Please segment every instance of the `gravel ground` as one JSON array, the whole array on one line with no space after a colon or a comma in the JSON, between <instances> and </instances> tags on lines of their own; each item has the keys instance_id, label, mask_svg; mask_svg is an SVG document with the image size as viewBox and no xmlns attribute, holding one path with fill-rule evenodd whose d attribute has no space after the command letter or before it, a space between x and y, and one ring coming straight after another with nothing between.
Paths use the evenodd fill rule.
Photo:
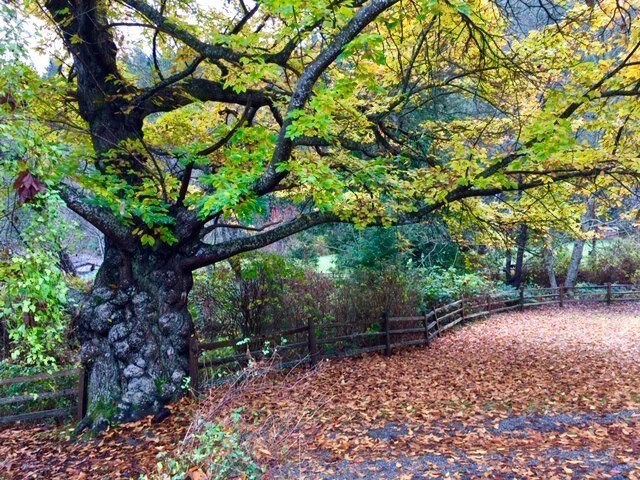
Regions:
<instances>
[{"instance_id":1,"label":"gravel ground","mask_svg":"<svg viewBox=\"0 0 640 480\"><path fill-rule=\"evenodd\" d=\"M504 480L510 479L543 478L547 477L496 471L488 466L489 464L508 465L521 452L515 451L507 455L499 454L486 455L479 460L474 460L461 451L454 458L442 455L431 454L414 457L401 457L390 460L368 460L358 464L347 461L341 461L328 467L326 471L313 474L298 472L296 468L282 469L275 478L313 478L325 480L382 479L408 479L412 480L442 478L498 478ZM527 466L532 467L544 462L557 461L566 461L580 464L580 468L575 468L568 478L582 478L586 474L601 474L603 478L615 480L627 480L632 467L615 459L609 452L592 452L585 450L562 450L554 448L540 451L540 460L528 462Z\"/></svg>"},{"instance_id":2,"label":"gravel ground","mask_svg":"<svg viewBox=\"0 0 640 480\"><path fill-rule=\"evenodd\" d=\"M508 472L508 468L524 451L516 449L505 452L467 452L458 449L451 455L433 453L415 456L401 456L385 459L367 459L361 462L346 460L325 464L322 471L312 472L301 472L298 466L285 466L273 472L274 478L315 478L325 480L380 479L397 479L470 478L492 478L509 479L532 478L536 470L530 470L531 474L516 474ZM640 419L640 410L626 410L599 415L587 413L579 414L529 415L508 417L495 425L469 426L463 428L465 434L482 428L497 437L514 435L525 437L538 433L564 432L571 427L587 428L602 427ZM531 468L540 467L544 469L550 464L556 463L574 465L573 472L562 471L570 478L581 478L587 475L601 474L603 478L618 480L628 479L633 466L621 461L609 450L593 452L585 449L564 449L555 447L538 449L534 458L525 462L524 466ZM456 421L443 426L436 426L428 431L421 427L414 429L396 422L390 422L379 428L371 428L367 435L376 441L393 442L406 435L445 434L449 431L462 429ZM492 469L492 465L497 466L506 471L499 473ZM532 451L527 451L527 456L531 456Z\"/></svg>"}]
</instances>

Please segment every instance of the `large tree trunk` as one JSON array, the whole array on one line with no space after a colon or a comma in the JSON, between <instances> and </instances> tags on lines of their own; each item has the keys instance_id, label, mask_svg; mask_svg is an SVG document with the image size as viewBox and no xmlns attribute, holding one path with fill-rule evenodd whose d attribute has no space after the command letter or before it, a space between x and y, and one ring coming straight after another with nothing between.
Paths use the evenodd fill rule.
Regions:
<instances>
[{"instance_id":1,"label":"large tree trunk","mask_svg":"<svg viewBox=\"0 0 640 480\"><path fill-rule=\"evenodd\" d=\"M583 253L585 241L584 239L579 239L574 241L572 254L565 281L565 288L568 293L571 294L576 285Z\"/></svg>"},{"instance_id":2,"label":"large tree trunk","mask_svg":"<svg viewBox=\"0 0 640 480\"><path fill-rule=\"evenodd\" d=\"M514 273L508 281L509 284L517 288L521 286L523 279L523 275L524 257L526 246L528 239L528 226L525 224L520 225L517 240L517 248L515 268Z\"/></svg>"},{"instance_id":3,"label":"large tree trunk","mask_svg":"<svg viewBox=\"0 0 640 480\"><path fill-rule=\"evenodd\" d=\"M88 393L89 409L86 418L98 429L108 421L126 421L140 418L145 415L158 412L166 403L180 396L188 373L188 340L193 331L193 324L187 308L187 297L192 285L192 273L179 271L176 257L155 255L147 251L129 256L111 245L107 245L105 258L97 276L94 287L77 320L77 332L82 345L81 354L82 362L88 370Z\"/></svg>"}]
</instances>

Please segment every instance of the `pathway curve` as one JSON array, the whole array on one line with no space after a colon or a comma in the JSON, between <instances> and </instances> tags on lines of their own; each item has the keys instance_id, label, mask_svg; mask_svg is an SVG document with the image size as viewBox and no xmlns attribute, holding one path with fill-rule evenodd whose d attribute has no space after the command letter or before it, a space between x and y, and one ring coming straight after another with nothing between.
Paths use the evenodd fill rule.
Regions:
<instances>
[{"instance_id":1,"label":"pathway curve","mask_svg":"<svg viewBox=\"0 0 640 480\"><path fill-rule=\"evenodd\" d=\"M500 315L452 331L429 346L400 351L388 358L380 355L324 362L313 372L295 371L261 379L229 397L215 418L238 407L245 406L240 424L245 438L260 462L269 466L268 479L401 479L452 478L463 479L640 479L640 307L633 305L541 309ZM69 443L64 432L49 427L0 429L0 479L136 479L155 470L158 452L174 452L193 418L194 405L186 401L173 408L175 414L157 426L147 420L111 430L101 438ZM225 393L225 386L211 392L211 398L198 406L199 414L207 416Z\"/></svg>"}]
</instances>

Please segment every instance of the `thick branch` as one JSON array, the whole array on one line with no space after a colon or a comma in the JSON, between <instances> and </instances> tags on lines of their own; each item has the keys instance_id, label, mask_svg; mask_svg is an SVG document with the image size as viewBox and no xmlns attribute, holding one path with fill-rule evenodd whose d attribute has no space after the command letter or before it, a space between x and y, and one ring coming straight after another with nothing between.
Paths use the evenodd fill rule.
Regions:
<instances>
[{"instance_id":1,"label":"thick branch","mask_svg":"<svg viewBox=\"0 0 640 480\"><path fill-rule=\"evenodd\" d=\"M184 261L182 267L188 270L194 270L226 259L243 252L255 250L263 247L294 234L320 224L347 221L332 213L314 213L301 215L287 223L260 234L248 236L214 245L202 243L196 255ZM602 173L609 173L615 169L614 165L578 171L566 172L550 176L546 179L537 179L526 182L520 182L509 185L477 189L472 187L458 188L453 190L442 200L426 206L414 213L402 215L396 219L395 225L418 223L424 221L434 212L453 202L476 197L486 197L502 193L529 190L553 183L579 178L595 177Z\"/></svg>"},{"instance_id":2,"label":"thick branch","mask_svg":"<svg viewBox=\"0 0 640 480\"><path fill-rule=\"evenodd\" d=\"M288 222L265 232L236 239L214 245L201 243L198 253L194 257L187 259L183 262L182 267L187 270L193 270L224 260L240 253L255 250L266 246L297 233L321 224L341 221L338 216L332 213L314 212L307 214L303 214Z\"/></svg>"},{"instance_id":3,"label":"thick branch","mask_svg":"<svg viewBox=\"0 0 640 480\"><path fill-rule=\"evenodd\" d=\"M150 21L155 24L158 30L171 36L179 40L197 52L212 60L217 60L222 59L233 63L237 63L241 60L242 55L225 46L209 44L198 39L198 38L169 20L159 11L152 6L145 2L140 0L121 0L122 3L130 7L145 17Z\"/></svg>"},{"instance_id":4,"label":"thick branch","mask_svg":"<svg viewBox=\"0 0 640 480\"><path fill-rule=\"evenodd\" d=\"M264 91L254 90L248 90L240 94L216 81L197 78L190 78L177 84L168 86L146 100L143 108L145 116L158 112L171 111L183 106L189 105L195 101L209 101L234 104L246 106L250 105L257 109L266 106L273 106L273 101Z\"/></svg>"},{"instance_id":5,"label":"thick branch","mask_svg":"<svg viewBox=\"0 0 640 480\"><path fill-rule=\"evenodd\" d=\"M136 247L137 241L130 233L128 228L121 223L110 211L96 205L91 205L90 200L78 190L68 185L62 185L59 191L60 196L66 204L68 208L86 220L90 223L121 248L127 251L133 251Z\"/></svg>"},{"instance_id":6,"label":"thick branch","mask_svg":"<svg viewBox=\"0 0 640 480\"><path fill-rule=\"evenodd\" d=\"M145 90L136 98L131 102L135 105L140 105L158 93L162 91L193 74L198 66L204 59L202 55L198 57L182 71L164 79L160 82L152 87Z\"/></svg>"},{"instance_id":7,"label":"thick branch","mask_svg":"<svg viewBox=\"0 0 640 480\"><path fill-rule=\"evenodd\" d=\"M372 0L359 10L356 14L333 40L302 73L290 101L287 112L289 114L304 107L312 93L313 87L321 75L337 58L346 46L357 37L364 28L371 23L384 11L400 0ZM256 194L262 195L271 191L286 176L286 172L278 172L277 168L279 164L289 159L293 148L293 143L287 135L287 131L292 122L290 115L287 115L280 129L279 135L270 164L262 178L257 181L253 189Z\"/></svg>"}]
</instances>

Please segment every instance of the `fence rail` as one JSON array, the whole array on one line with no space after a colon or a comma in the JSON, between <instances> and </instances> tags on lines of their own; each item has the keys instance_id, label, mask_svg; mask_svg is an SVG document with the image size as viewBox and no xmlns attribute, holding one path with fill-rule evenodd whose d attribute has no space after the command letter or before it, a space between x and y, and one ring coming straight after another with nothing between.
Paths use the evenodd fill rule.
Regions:
<instances>
[{"instance_id":1,"label":"fence rail","mask_svg":"<svg viewBox=\"0 0 640 480\"><path fill-rule=\"evenodd\" d=\"M570 303L587 302L603 302L607 304L640 300L640 285L608 285L577 287L569 291L559 288L522 289L499 294L464 297L418 315L402 316L383 316L368 323L335 323L317 324L311 319L304 325L282 331L246 338L227 339L199 344L194 335L189 339L189 372L192 388L197 392L211 380L242 367L254 359L265 357L277 352L280 365L284 367L302 363L316 364L321 358L338 358L383 351L387 355L400 348L419 345L428 345L443 333L457 325L498 313L549 305L563 306ZM12 386L69 377L78 377L75 385L48 391L23 392L9 396L0 397L0 425L16 422L74 415L80 420L86 412L86 371L82 369L69 369L63 371L10 378L0 380L0 392ZM39 400L52 400L62 398L77 398L75 406L67 408L51 408L3 415L1 410Z\"/></svg>"},{"instance_id":2,"label":"fence rail","mask_svg":"<svg viewBox=\"0 0 640 480\"><path fill-rule=\"evenodd\" d=\"M86 396L85 387L86 375L84 369L68 369L49 373L42 373L29 376L24 376L0 379L0 387L8 387L23 384L32 384L38 382L61 378L77 377L76 385L71 387L57 390L42 391L40 387L34 387L34 391L26 394L22 393L4 397L0 397L0 407L23 405L32 402L65 398L76 399L75 405L67 408L59 408L35 409L22 413L0 414L0 425L23 421L42 420L40 419L74 416L80 421L84 415L86 407Z\"/></svg>"},{"instance_id":3,"label":"fence rail","mask_svg":"<svg viewBox=\"0 0 640 480\"><path fill-rule=\"evenodd\" d=\"M429 345L433 339L455 326L503 312L552 305L562 307L567 304L585 302L603 302L609 305L616 302L640 301L640 285L605 285L576 287L567 291L563 287L522 289L496 294L464 297L418 315L400 316L391 316L384 314L382 318L367 324L315 324L311 319L305 326L243 339L235 339L199 344L194 336L190 340L191 361L190 374L192 388L197 391L207 383L230 372L230 365L240 368L254 360L266 357L277 351L283 366L306 362L313 365L323 358L337 358L381 351L388 355L398 348L420 345ZM269 344L265 347L263 341L279 341L280 345ZM219 353L222 348L233 350L229 354Z\"/></svg>"}]
</instances>

